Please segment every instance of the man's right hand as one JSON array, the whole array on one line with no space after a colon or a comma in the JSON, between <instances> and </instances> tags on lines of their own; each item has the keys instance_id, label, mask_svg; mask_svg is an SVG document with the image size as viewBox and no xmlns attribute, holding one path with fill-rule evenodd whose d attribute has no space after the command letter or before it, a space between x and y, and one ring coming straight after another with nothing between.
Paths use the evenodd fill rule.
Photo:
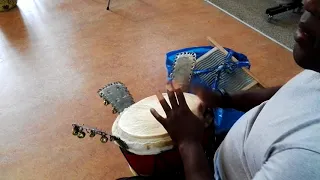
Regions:
<instances>
[{"instance_id":1,"label":"man's right hand","mask_svg":"<svg viewBox=\"0 0 320 180\"><path fill-rule=\"evenodd\" d=\"M222 100L223 99L220 92L210 90L203 88L195 88L193 89L195 93L202 101L204 106L208 108L214 108L221 107L222 103L223 103Z\"/></svg>"},{"instance_id":2,"label":"man's right hand","mask_svg":"<svg viewBox=\"0 0 320 180\"><path fill-rule=\"evenodd\" d=\"M195 92L203 102L205 107L208 108L218 108L216 107L225 108L232 108L241 111L246 112L265 101L269 100L281 87L282 86L279 86L270 88L262 89L257 89L237 92L230 95L229 99L223 98L223 97L220 92L208 90L209 89L199 88L193 88Z\"/></svg>"}]
</instances>

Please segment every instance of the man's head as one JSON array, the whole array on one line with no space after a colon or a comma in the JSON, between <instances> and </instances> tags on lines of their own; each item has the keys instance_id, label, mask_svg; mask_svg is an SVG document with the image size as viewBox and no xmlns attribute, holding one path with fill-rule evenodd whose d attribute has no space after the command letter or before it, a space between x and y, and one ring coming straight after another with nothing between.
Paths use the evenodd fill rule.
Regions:
<instances>
[{"instance_id":1,"label":"man's head","mask_svg":"<svg viewBox=\"0 0 320 180\"><path fill-rule=\"evenodd\" d=\"M306 69L314 70L320 72L320 0L304 0L304 7L305 11L300 20L299 27L296 33L295 38L296 43L295 43L293 52L294 58L298 65Z\"/></svg>"}]
</instances>

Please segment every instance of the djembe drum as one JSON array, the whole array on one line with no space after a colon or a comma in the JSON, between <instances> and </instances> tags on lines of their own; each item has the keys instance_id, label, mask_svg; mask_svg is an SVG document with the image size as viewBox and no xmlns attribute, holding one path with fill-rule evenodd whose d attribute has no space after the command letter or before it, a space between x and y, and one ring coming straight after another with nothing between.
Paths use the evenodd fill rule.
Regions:
<instances>
[{"instance_id":1,"label":"djembe drum","mask_svg":"<svg viewBox=\"0 0 320 180\"><path fill-rule=\"evenodd\" d=\"M128 149L120 148L129 165L136 174L144 176L154 176L168 174L172 174L182 172L183 167L178 150L174 146L174 144L167 132L159 122L154 118L150 112L150 108L156 109L161 115L165 117L165 113L160 104L156 96L155 95L146 98L132 105L121 113L114 122L112 129L112 134L118 137L127 144ZM208 147L209 143L210 134L212 134L213 130L210 126L212 118L208 117L205 119L204 112L200 112L198 107L202 101L198 97L192 94L186 93L185 94L186 101L191 111L198 117L205 122L206 130L205 136L203 138L203 146L204 148ZM162 95L168 100L167 93ZM183 128L183 123L180 127Z\"/></svg>"},{"instance_id":2,"label":"djembe drum","mask_svg":"<svg viewBox=\"0 0 320 180\"><path fill-rule=\"evenodd\" d=\"M113 141L119 146L131 169L135 175L160 177L160 179L180 179L181 175L183 176L183 165L179 153L167 132L159 122L150 114L150 109L153 108L161 115L166 116L156 96L150 96L136 103L134 102L132 97L125 85L119 82L113 82L98 90L99 96L103 99L105 105L111 104L113 108L112 112L119 114L114 123L112 129L112 134L94 128L73 124L73 134L81 138L85 138L85 130L92 138L97 134L101 136L100 141L105 144L108 140ZM215 90L221 88L230 92L234 92L240 90L246 90L255 87L259 88L264 86L244 67L249 67L250 65L246 57L238 60L233 57L232 51L227 52L225 49L210 38L207 39L217 47L211 48L202 54L196 49L188 49L184 52L172 52L167 60L168 76L168 80L173 80L181 86L184 91L189 91L189 85L193 83L199 83ZM205 122L205 130L202 145L208 159L208 164L213 168L213 158L214 152L217 146L217 134L217 130L225 128L220 122L222 115L216 108L215 124L212 121L212 109L202 113L198 108L201 101L197 96L188 93L184 93L188 105L191 111L198 117ZM168 100L167 94L162 95ZM174 59L170 56L174 53ZM200 48L201 49L208 49L208 47ZM242 57L238 53L237 57ZM180 127L183 128L183 123Z\"/></svg>"},{"instance_id":3,"label":"djembe drum","mask_svg":"<svg viewBox=\"0 0 320 180\"><path fill-rule=\"evenodd\" d=\"M99 95L104 101L105 105L111 104L113 108L113 113L119 113L112 127L112 135L98 129L76 124L73 124L73 134L83 139L86 135L85 131L90 134L90 137L95 137L97 134L101 136L100 141L105 144L108 140L113 141L119 146L121 151L126 159L132 172L136 175L144 176L163 177L171 177L179 178L183 176L183 165L179 153L172 140L165 129L151 114L150 109L153 108L161 115L165 117L165 113L155 94L140 101L135 103L131 95L123 83L115 82L107 85L98 91ZM202 144L208 159L208 163L213 166L213 141L213 129L212 116L209 110L201 111L199 107L201 101L195 94L184 93L186 101L190 109L200 120L204 121L205 130ZM165 92L163 95L168 102L168 96ZM180 127L183 128L183 123Z\"/></svg>"}]
</instances>

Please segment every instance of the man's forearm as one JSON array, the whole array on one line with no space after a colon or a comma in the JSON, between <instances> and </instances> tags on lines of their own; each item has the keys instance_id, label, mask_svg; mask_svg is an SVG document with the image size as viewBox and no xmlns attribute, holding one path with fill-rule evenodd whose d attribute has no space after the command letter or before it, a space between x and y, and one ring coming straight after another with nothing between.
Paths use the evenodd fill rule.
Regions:
<instances>
[{"instance_id":1,"label":"man's forearm","mask_svg":"<svg viewBox=\"0 0 320 180\"><path fill-rule=\"evenodd\" d=\"M212 177L209 166L208 162L205 155L202 147L200 143L192 142L187 142L179 145L179 150L184 166L185 176L187 180L210 180Z\"/></svg>"},{"instance_id":2,"label":"man's forearm","mask_svg":"<svg viewBox=\"0 0 320 180\"><path fill-rule=\"evenodd\" d=\"M270 99L281 87L282 86L279 86L275 87L263 89L260 89L244 91L238 92L240 93L231 94L227 101L229 101L226 103L221 103L224 109L225 108L231 108L236 109L240 111L246 112L265 101Z\"/></svg>"}]
</instances>

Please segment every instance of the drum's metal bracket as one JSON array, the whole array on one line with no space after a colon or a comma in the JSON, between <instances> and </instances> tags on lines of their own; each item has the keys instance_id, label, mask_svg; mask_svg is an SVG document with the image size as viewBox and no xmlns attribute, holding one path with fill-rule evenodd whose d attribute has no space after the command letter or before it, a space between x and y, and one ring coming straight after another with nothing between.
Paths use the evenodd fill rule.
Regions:
<instances>
[{"instance_id":1,"label":"drum's metal bracket","mask_svg":"<svg viewBox=\"0 0 320 180\"><path fill-rule=\"evenodd\" d=\"M128 149L128 145L118 137L114 136L96 128L94 128L82 125L76 124L72 124L73 128L72 134L75 136L77 136L79 138L84 138L86 135L87 132L91 138L96 137L94 136L99 135L101 136L100 140L103 144L104 143L108 142L109 139L111 142L114 141L122 148L127 150Z\"/></svg>"},{"instance_id":2,"label":"drum's metal bracket","mask_svg":"<svg viewBox=\"0 0 320 180\"><path fill-rule=\"evenodd\" d=\"M193 70L195 66L196 58L196 54L194 53L187 52L177 53L176 58L174 64L172 73L170 74L170 78L180 85L183 91L188 91L190 82L193 72Z\"/></svg>"},{"instance_id":3,"label":"drum's metal bracket","mask_svg":"<svg viewBox=\"0 0 320 180\"><path fill-rule=\"evenodd\" d=\"M127 88L123 83L119 82L115 82L108 84L104 87L98 90L98 93L100 97L104 100L104 104L106 105L111 104L113 107L113 111L114 115L116 113L120 114L126 108L127 108L133 104L134 104L134 102L133 98Z\"/></svg>"}]
</instances>

